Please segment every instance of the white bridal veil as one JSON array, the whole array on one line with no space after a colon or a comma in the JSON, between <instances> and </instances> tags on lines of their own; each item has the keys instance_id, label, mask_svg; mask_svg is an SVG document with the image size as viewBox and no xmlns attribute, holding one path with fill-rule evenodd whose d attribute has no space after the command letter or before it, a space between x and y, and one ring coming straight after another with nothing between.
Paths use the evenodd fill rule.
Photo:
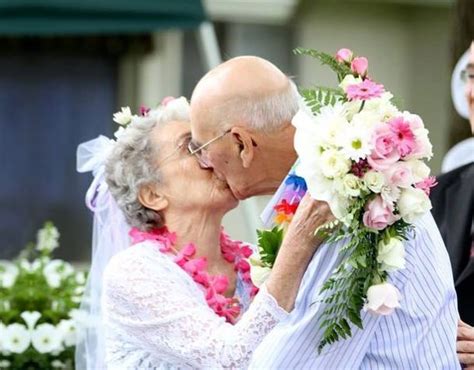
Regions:
<instances>
[{"instance_id":1,"label":"white bridal veil","mask_svg":"<svg viewBox=\"0 0 474 370\"><path fill-rule=\"evenodd\" d=\"M101 308L102 274L109 260L116 254L129 246L128 226L123 215L109 191L104 177L105 162L116 142L104 136L100 136L95 139L81 144L77 150L77 172L92 172L94 178L86 194L86 205L93 212L94 216L92 247L92 263L83 299L79 311L83 319L79 321L78 334L78 340L75 359L76 363L76 368L80 370L105 369L105 357L104 330L101 318Z\"/></svg>"}]
</instances>

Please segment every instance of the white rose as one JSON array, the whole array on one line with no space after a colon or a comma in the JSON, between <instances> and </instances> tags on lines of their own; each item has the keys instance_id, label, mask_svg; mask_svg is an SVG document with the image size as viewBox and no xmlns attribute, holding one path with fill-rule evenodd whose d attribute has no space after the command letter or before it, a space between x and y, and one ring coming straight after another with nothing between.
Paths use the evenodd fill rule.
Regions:
<instances>
[{"instance_id":1,"label":"white rose","mask_svg":"<svg viewBox=\"0 0 474 370\"><path fill-rule=\"evenodd\" d=\"M325 176L328 178L335 178L340 177L348 173L350 169L351 164L350 160L345 157L342 153L333 149L329 149L324 151L321 155L320 160L320 167L323 174Z\"/></svg>"},{"instance_id":2,"label":"white rose","mask_svg":"<svg viewBox=\"0 0 474 370\"><path fill-rule=\"evenodd\" d=\"M3 339L3 345L5 350L9 352L16 353L23 353L29 347L31 342L31 338L30 333L26 327L26 326L17 323L13 323L15 324L8 325L5 330L5 335Z\"/></svg>"},{"instance_id":3,"label":"white rose","mask_svg":"<svg viewBox=\"0 0 474 370\"><path fill-rule=\"evenodd\" d=\"M361 192L364 188L364 184L360 178L352 174L347 174L340 180L336 180L336 186L341 196L348 197L346 196L356 197L360 196Z\"/></svg>"},{"instance_id":4,"label":"white rose","mask_svg":"<svg viewBox=\"0 0 474 370\"><path fill-rule=\"evenodd\" d=\"M346 92L348 86L351 85L358 84L362 82L362 79L359 77L355 78L352 74L347 74L338 86Z\"/></svg>"},{"instance_id":5,"label":"white rose","mask_svg":"<svg viewBox=\"0 0 474 370\"><path fill-rule=\"evenodd\" d=\"M403 243L400 239L396 238L390 238L388 242L381 241L378 246L378 252L377 261L382 264L382 269L385 271L392 271L405 268L405 249Z\"/></svg>"},{"instance_id":6,"label":"white rose","mask_svg":"<svg viewBox=\"0 0 474 370\"><path fill-rule=\"evenodd\" d=\"M121 125L126 125L130 123L132 119L132 115L131 111L129 107L123 107L122 106L121 111L117 112L113 115L113 121Z\"/></svg>"},{"instance_id":7,"label":"white rose","mask_svg":"<svg viewBox=\"0 0 474 370\"><path fill-rule=\"evenodd\" d=\"M397 204L400 214L404 221L411 224L418 218L422 216L432 208L431 203L428 197L424 191L420 189L414 188L408 188L402 190L400 197Z\"/></svg>"},{"instance_id":8,"label":"white rose","mask_svg":"<svg viewBox=\"0 0 474 370\"><path fill-rule=\"evenodd\" d=\"M48 323L44 323L37 326L35 330L32 331L31 336L31 341L34 348L40 353L50 353L55 352L61 349L61 345L62 337L60 332L52 325Z\"/></svg>"},{"instance_id":9,"label":"white rose","mask_svg":"<svg viewBox=\"0 0 474 370\"><path fill-rule=\"evenodd\" d=\"M413 177L413 181L416 183L421 181L425 179L429 176L430 172L430 169L423 161L415 159L411 159L407 161L405 161L405 163L410 169Z\"/></svg>"},{"instance_id":10,"label":"white rose","mask_svg":"<svg viewBox=\"0 0 474 370\"><path fill-rule=\"evenodd\" d=\"M375 171L369 171L364 174L364 175L363 179L366 186L370 190L375 193L379 193L383 190L382 189L385 184L385 177L382 173Z\"/></svg>"},{"instance_id":11,"label":"white rose","mask_svg":"<svg viewBox=\"0 0 474 370\"><path fill-rule=\"evenodd\" d=\"M269 277L272 270L268 267L262 266L253 266L252 264L250 274L251 272L251 278L254 285L258 287L261 287Z\"/></svg>"},{"instance_id":12,"label":"white rose","mask_svg":"<svg viewBox=\"0 0 474 370\"><path fill-rule=\"evenodd\" d=\"M398 110L391 102L393 95L389 92L384 92L380 98L371 99L366 102L363 112L365 111L370 112L377 116L377 122L387 122L392 118L400 114Z\"/></svg>"},{"instance_id":13,"label":"white rose","mask_svg":"<svg viewBox=\"0 0 474 370\"><path fill-rule=\"evenodd\" d=\"M392 313L394 309L400 307L400 303L401 295L399 291L396 287L389 283L383 283L381 284L373 285L368 289L367 294L367 301L364 306L364 310L368 311L375 314L384 315L388 315Z\"/></svg>"}]
</instances>

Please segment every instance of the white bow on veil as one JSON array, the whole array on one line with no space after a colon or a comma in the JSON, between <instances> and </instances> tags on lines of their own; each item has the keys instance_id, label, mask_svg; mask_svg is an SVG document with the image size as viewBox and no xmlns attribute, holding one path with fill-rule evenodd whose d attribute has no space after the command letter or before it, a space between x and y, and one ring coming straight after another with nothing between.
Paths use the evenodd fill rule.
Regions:
<instances>
[{"instance_id":1,"label":"white bow on veil","mask_svg":"<svg viewBox=\"0 0 474 370\"><path fill-rule=\"evenodd\" d=\"M114 255L130 246L128 233L129 227L122 212L121 212L111 194L105 181L105 163L116 142L102 135L94 139L79 145L77 151L77 171L82 173L92 171L94 178L86 194L86 205L94 214L92 246L92 261L87 283L80 309L81 313L85 313L87 318L84 323L79 323L75 360L77 369L105 369L105 341L101 307L102 277L106 265Z\"/></svg>"}]
</instances>

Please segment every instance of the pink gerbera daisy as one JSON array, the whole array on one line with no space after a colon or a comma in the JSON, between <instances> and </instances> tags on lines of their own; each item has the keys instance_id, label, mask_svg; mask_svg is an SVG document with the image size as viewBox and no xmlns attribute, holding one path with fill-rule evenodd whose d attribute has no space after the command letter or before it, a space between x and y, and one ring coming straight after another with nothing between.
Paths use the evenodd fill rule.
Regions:
<instances>
[{"instance_id":1,"label":"pink gerbera daisy","mask_svg":"<svg viewBox=\"0 0 474 370\"><path fill-rule=\"evenodd\" d=\"M414 150L416 145L415 136L410 126L409 122L405 121L403 117L397 117L388 122L388 123L393 134L393 139L396 146L401 156L403 157L409 154Z\"/></svg>"},{"instance_id":2,"label":"pink gerbera daisy","mask_svg":"<svg viewBox=\"0 0 474 370\"><path fill-rule=\"evenodd\" d=\"M380 97L384 91L384 86L376 83L368 79L365 80L357 84L349 85L346 92L349 100L360 100L364 101L374 98Z\"/></svg>"}]
</instances>

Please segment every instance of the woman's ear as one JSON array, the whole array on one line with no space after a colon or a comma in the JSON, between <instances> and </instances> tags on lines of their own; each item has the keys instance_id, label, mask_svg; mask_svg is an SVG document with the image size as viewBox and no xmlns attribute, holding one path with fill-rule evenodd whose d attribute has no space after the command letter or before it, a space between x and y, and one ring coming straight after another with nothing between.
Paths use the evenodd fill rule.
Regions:
<instances>
[{"instance_id":1,"label":"woman's ear","mask_svg":"<svg viewBox=\"0 0 474 370\"><path fill-rule=\"evenodd\" d=\"M138 198L139 202L144 206L150 209L157 211L161 211L165 209L168 205L168 200L165 195L159 192L156 186L150 185L143 185L139 191Z\"/></svg>"},{"instance_id":2,"label":"woman's ear","mask_svg":"<svg viewBox=\"0 0 474 370\"><path fill-rule=\"evenodd\" d=\"M230 130L233 137L237 142L239 146L239 155L242 161L243 168L249 168L252 161L254 157L256 144L251 135L245 128L239 127L234 127Z\"/></svg>"}]
</instances>

